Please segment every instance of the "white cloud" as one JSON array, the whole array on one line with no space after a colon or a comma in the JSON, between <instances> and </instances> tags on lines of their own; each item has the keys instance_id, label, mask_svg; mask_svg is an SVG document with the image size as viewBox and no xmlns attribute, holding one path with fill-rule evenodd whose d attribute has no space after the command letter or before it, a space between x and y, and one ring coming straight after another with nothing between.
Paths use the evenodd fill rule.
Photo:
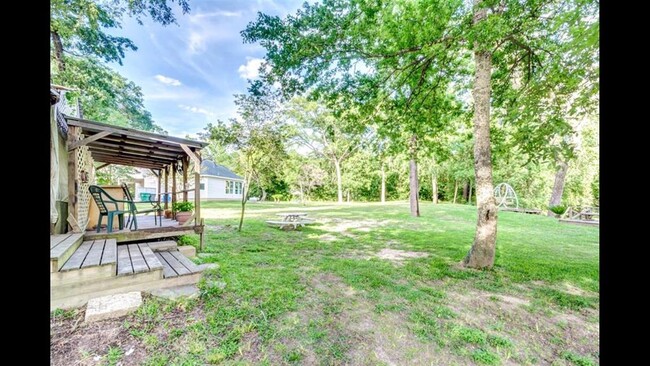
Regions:
<instances>
[{"instance_id":1,"label":"white cloud","mask_svg":"<svg viewBox=\"0 0 650 366\"><path fill-rule=\"evenodd\" d=\"M217 11L205 13L198 13L194 15L190 16L195 19L200 18L213 17L217 17L221 16L226 17L239 17L243 14L242 13L241 11L232 12L234 11L217 10Z\"/></svg>"},{"instance_id":2,"label":"white cloud","mask_svg":"<svg viewBox=\"0 0 650 366\"><path fill-rule=\"evenodd\" d=\"M167 85L176 86L181 86L182 84L179 80L175 79L165 76L159 74L154 77L160 82Z\"/></svg>"},{"instance_id":3,"label":"white cloud","mask_svg":"<svg viewBox=\"0 0 650 366\"><path fill-rule=\"evenodd\" d=\"M207 116L212 116L216 115L214 113L207 110L206 109L193 106L183 105L185 104L179 104L178 107L182 109L193 113L206 115Z\"/></svg>"},{"instance_id":4,"label":"white cloud","mask_svg":"<svg viewBox=\"0 0 650 366\"><path fill-rule=\"evenodd\" d=\"M259 69L263 62L263 59L258 58L246 57L247 60L245 64L239 66L238 71L239 75L244 79L253 79L259 76Z\"/></svg>"}]
</instances>

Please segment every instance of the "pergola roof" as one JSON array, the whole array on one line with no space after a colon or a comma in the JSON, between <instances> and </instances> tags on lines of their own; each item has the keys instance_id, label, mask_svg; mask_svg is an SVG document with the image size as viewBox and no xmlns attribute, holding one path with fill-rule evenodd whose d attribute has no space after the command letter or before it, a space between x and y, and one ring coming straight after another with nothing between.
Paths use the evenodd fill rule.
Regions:
<instances>
[{"instance_id":1,"label":"pergola roof","mask_svg":"<svg viewBox=\"0 0 650 366\"><path fill-rule=\"evenodd\" d=\"M162 169L172 163L180 161L189 155L189 151L194 152L198 151L208 144L204 142L191 140L116 126L71 116L65 116L69 126L75 126L80 128L82 133L86 137L68 148L87 145L95 162L123 165L154 169Z\"/></svg>"}]
</instances>

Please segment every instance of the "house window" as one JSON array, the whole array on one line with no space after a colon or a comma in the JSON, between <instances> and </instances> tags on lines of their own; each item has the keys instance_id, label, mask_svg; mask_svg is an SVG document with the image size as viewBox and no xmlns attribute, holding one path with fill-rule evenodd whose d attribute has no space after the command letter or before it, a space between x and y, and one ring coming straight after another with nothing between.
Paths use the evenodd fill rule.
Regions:
<instances>
[{"instance_id":1,"label":"house window","mask_svg":"<svg viewBox=\"0 0 650 366\"><path fill-rule=\"evenodd\" d=\"M205 183L200 183L200 190L205 190Z\"/></svg>"},{"instance_id":2,"label":"house window","mask_svg":"<svg viewBox=\"0 0 650 366\"><path fill-rule=\"evenodd\" d=\"M242 182L240 182L226 181L225 193L228 194L242 194Z\"/></svg>"}]
</instances>

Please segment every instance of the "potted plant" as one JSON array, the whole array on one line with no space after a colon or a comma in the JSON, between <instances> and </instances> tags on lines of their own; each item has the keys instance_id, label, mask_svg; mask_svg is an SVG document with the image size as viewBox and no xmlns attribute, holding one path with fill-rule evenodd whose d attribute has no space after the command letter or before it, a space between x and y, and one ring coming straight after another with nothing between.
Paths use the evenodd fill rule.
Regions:
<instances>
[{"instance_id":1,"label":"potted plant","mask_svg":"<svg viewBox=\"0 0 650 366\"><path fill-rule=\"evenodd\" d=\"M181 202L177 202L173 204L173 210L176 214L176 219L180 225L184 224L192 215L192 213L194 206L192 202L185 201Z\"/></svg>"},{"instance_id":2,"label":"potted plant","mask_svg":"<svg viewBox=\"0 0 650 366\"><path fill-rule=\"evenodd\" d=\"M165 218L170 219L172 218L172 210L170 209L166 209L164 212L164 214Z\"/></svg>"}]
</instances>

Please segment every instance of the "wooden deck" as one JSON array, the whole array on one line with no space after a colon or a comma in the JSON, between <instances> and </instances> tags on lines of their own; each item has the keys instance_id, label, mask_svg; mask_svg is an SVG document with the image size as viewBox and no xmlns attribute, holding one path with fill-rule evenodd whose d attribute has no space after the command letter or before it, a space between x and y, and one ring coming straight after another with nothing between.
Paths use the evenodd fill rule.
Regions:
<instances>
[{"instance_id":1,"label":"wooden deck","mask_svg":"<svg viewBox=\"0 0 650 366\"><path fill-rule=\"evenodd\" d=\"M51 269L59 266L61 256L52 258L56 254L62 250L54 250L61 245L66 245L67 260L58 269L51 271L51 309L83 306L89 299L94 297L131 291L146 291L154 289L197 283L203 270L182 254L176 247L168 245L161 247L153 244L154 250L146 243L118 245L116 239L101 239L81 241L81 234L72 235L51 238L51 263L55 258L58 264L51 264ZM70 244L74 239L80 243L75 246Z\"/></svg>"},{"instance_id":2,"label":"wooden deck","mask_svg":"<svg viewBox=\"0 0 650 366\"><path fill-rule=\"evenodd\" d=\"M195 226L191 224L187 226L181 226L177 221L170 219L162 218L162 224L155 225L153 215L137 216L138 229L133 231L127 228L120 230L114 230L109 234L104 227L98 234L96 231L86 231L84 234L84 240L106 239L114 239L119 243L171 237L194 233L200 234L203 230L203 225Z\"/></svg>"}]
</instances>

